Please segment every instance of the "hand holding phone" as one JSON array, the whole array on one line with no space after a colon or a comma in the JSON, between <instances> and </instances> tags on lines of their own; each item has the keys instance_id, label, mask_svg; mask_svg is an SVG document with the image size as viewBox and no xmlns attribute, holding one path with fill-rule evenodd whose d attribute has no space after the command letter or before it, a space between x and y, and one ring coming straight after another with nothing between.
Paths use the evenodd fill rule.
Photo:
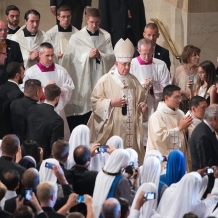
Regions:
<instances>
[{"instance_id":1,"label":"hand holding phone","mask_svg":"<svg viewBox=\"0 0 218 218\"><path fill-rule=\"evenodd\" d=\"M109 146L107 145L100 145L100 147L95 150L95 153L107 153L108 151Z\"/></svg>"},{"instance_id":2,"label":"hand holding phone","mask_svg":"<svg viewBox=\"0 0 218 218\"><path fill-rule=\"evenodd\" d=\"M162 162L167 162L167 157L166 156L162 156Z\"/></svg>"},{"instance_id":3,"label":"hand holding phone","mask_svg":"<svg viewBox=\"0 0 218 218\"><path fill-rule=\"evenodd\" d=\"M145 192L144 198L147 200L154 200L156 196L155 197L155 192L147 192L146 194Z\"/></svg>"},{"instance_id":4,"label":"hand holding phone","mask_svg":"<svg viewBox=\"0 0 218 218\"><path fill-rule=\"evenodd\" d=\"M195 75L191 74L189 76L189 81L190 81L192 82L188 84L191 86L195 85L194 84L194 76Z\"/></svg>"},{"instance_id":5,"label":"hand holding phone","mask_svg":"<svg viewBox=\"0 0 218 218\"><path fill-rule=\"evenodd\" d=\"M214 173L214 169L212 168L207 168L206 170L206 174L213 174Z\"/></svg>"},{"instance_id":6,"label":"hand holding phone","mask_svg":"<svg viewBox=\"0 0 218 218\"><path fill-rule=\"evenodd\" d=\"M45 166L46 168L53 169L54 164L47 162L46 161Z\"/></svg>"},{"instance_id":7,"label":"hand holding phone","mask_svg":"<svg viewBox=\"0 0 218 218\"><path fill-rule=\"evenodd\" d=\"M78 196L77 198L77 202L80 203L84 203L84 196Z\"/></svg>"},{"instance_id":8,"label":"hand holding phone","mask_svg":"<svg viewBox=\"0 0 218 218\"><path fill-rule=\"evenodd\" d=\"M32 199L32 189L26 189L25 192L25 200L30 201L28 200Z\"/></svg>"}]
</instances>

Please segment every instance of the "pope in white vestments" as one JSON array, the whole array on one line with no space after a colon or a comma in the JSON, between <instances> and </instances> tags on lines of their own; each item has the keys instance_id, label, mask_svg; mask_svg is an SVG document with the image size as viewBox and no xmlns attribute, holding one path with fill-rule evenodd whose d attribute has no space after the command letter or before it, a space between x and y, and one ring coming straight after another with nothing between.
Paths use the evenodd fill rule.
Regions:
<instances>
[{"instance_id":1,"label":"pope in white vestments","mask_svg":"<svg viewBox=\"0 0 218 218\"><path fill-rule=\"evenodd\" d=\"M159 102L157 109L151 116L148 122L148 139L147 144L146 151L153 150L159 150L162 155L168 155L173 150L178 149L182 151L186 158L187 163L187 146L186 129L190 126L192 122L192 118L189 114L186 118L184 113L178 108L181 101L181 97L180 88L173 85L169 85L165 87L163 92L164 102Z\"/></svg>"},{"instance_id":2,"label":"pope in white vestments","mask_svg":"<svg viewBox=\"0 0 218 218\"><path fill-rule=\"evenodd\" d=\"M90 98L92 92L94 87L100 78L105 74L114 66L115 58L111 42L111 38L109 33L102 29L99 29L100 19L101 21L99 9L91 8L86 16L87 26L86 26L78 32L72 35L67 46L63 59L62 66L66 67L67 70L75 83L75 89L72 94L71 99L65 109L67 117L73 116L84 115L92 111L92 106Z\"/></svg>"},{"instance_id":3,"label":"pope in white vestments","mask_svg":"<svg viewBox=\"0 0 218 218\"><path fill-rule=\"evenodd\" d=\"M40 19L40 13L34 10L30 10L26 12L25 17L25 24L27 25L22 26L11 38L11 40L18 42L20 46L24 62L24 66L26 70L27 69L37 63L39 59L39 54L38 49L41 43L46 42L52 43L51 42L51 40L47 34L43 31L39 29L38 30Z\"/></svg>"},{"instance_id":4,"label":"pope in white vestments","mask_svg":"<svg viewBox=\"0 0 218 218\"><path fill-rule=\"evenodd\" d=\"M148 115L148 119L156 110L159 102L162 101L163 97L163 88L167 85L171 84L170 75L170 74L166 65L165 62L162 61L158 59L152 57L152 56L154 52L154 45L152 41L148 39L144 38L145 39L141 39L138 43L138 51L140 55L132 60L131 65L130 73L134 75L139 81L143 87L147 90L147 94ZM147 127L148 123L147 122L143 124L144 128L144 146L146 146L147 142L147 134L148 130Z\"/></svg>"},{"instance_id":5,"label":"pope in white vestments","mask_svg":"<svg viewBox=\"0 0 218 218\"><path fill-rule=\"evenodd\" d=\"M41 53L39 54L40 58L40 62L39 62L30 68L25 72L25 76L21 88L22 89L24 84L26 80L31 79L36 79L40 81L41 81L42 87L44 87L49 83L53 82L61 88L61 94L58 105L55 109L56 112L63 118L64 122L64 138L65 140L69 140L70 134L69 126L68 125L65 114L64 109L65 106L69 101L71 97L72 91L74 88L74 84L66 69L59 65L53 63L54 50L51 44L49 43L43 43L40 47L40 49ZM43 101L44 100L42 96L41 101Z\"/></svg>"},{"instance_id":6,"label":"pope in white vestments","mask_svg":"<svg viewBox=\"0 0 218 218\"><path fill-rule=\"evenodd\" d=\"M134 76L129 73L131 60L134 52L134 47L128 38L125 42L121 39L116 45L114 50L116 58L116 66L100 79L93 90L91 97L93 112L87 125L90 127L91 135L91 142L98 142L102 144L106 143L108 139L114 135L120 136L124 142L124 149L129 147L135 149L138 153L140 162L142 163L144 156L144 148L142 143L143 135L143 120L146 121L147 117L146 104L144 103L145 97L145 90Z\"/></svg>"},{"instance_id":7,"label":"pope in white vestments","mask_svg":"<svg viewBox=\"0 0 218 218\"><path fill-rule=\"evenodd\" d=\"M59 64L61 65L62 61L62 57L65 51L67 45L71 36L75 33L78 32L78 29L71 25L71 21L72 15L71 9L66 5L62 6L60 6L57 11L57 19L59 20L59 24L56 25L46 32L47 35L51 38L54 49L54 51L57 56L59 60Z\"/></svg>"}]
</instances>

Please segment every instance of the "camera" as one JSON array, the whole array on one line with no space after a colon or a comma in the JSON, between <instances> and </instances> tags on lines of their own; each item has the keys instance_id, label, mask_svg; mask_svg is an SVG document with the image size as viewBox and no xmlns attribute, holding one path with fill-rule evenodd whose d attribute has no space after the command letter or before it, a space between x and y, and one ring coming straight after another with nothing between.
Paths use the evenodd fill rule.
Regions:
<instances>
[{"instance_id":1,"label":"camera","mask_svg":"<svg viewBox=\"0 0 218 218\"><path fill-rule=\"evenodd\" d=\"M95 153L107 153L108 151L109 146L107 145L100 145L100 147L95 150Z\"/></svg>"},{"instance_id":2,"label":"camera","mask_svg":"<svg viewBox=\"0 0 218 218\"><path fill-rule=\"evenodd\" d=\"M25 192L25 200L29 201L32 197L32 189L26 189Z\"/></svg>"},{"instance_id":3,"label":"camera","mask_svg":"<svg viewBox=\"0 0 218 218\"><path fill-rule=\"evenodd\" d=\"M133 168L137 173L138 169L136 167L135 169L134 162L130 162L130 163L125 169L125 173L127 173L131 175L133 175Z\"/></svg>"},{"instance_id":4,"label":"camera","mask_svg":"<svg viewBox=\"0 0 218 218\"><path fill-rule=\"evenodd\" d=\"M214 169L212 168L207 168L206 171L207 174L213 174L214 173Z\"/></svg>"},{"instance_id":5,"label":"camera","mask_svg":"<svg viewBox=\"0 0 218 218\"><path fill-rule=\"evenodd\" d=\"M148 200L154 200L155 198L155 193L153 192L147 192L146 194L145 192L144 198Z\"/></svg>"},{"instance_id":6,"label":"camera","mask_svg":"<svg viewBox=\"0 0 218 218\"><path fill-rule=\"evenodd\" d=\"M54 164L47 162L46 161L45 166L46 168L53 169Z\"/></svg>"}]
</instances>

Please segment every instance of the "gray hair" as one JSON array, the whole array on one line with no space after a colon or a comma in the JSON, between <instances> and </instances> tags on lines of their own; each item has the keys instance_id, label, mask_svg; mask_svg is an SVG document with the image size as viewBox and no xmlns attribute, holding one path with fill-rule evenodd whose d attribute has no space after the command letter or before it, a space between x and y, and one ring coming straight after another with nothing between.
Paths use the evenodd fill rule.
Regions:
<instances>
[{"instance_id":1,"label":"gray hair","mask_svg":"<svg viewBox=\"0 0 218 218\"><path fill-rule=\"evenodd\" d=\"M104 203L102 207L102 214L104 218L118 218L119 216L120 210L121 212L121 207L119 201L117 199L113 198L108 198L110 199L107 199Z\"/></svg>"},{"instance_id":2,"label":"gray hair","mask_svg":"<svg viewBox=\"0 0 218 218\"><path fill-rule=\"evenodd\" d=\"M141 46L144 45L151 45L151 46L153 49L155 45L154 42L146 38L142 38L144 39L139 40L137 46L138 50L141 50Z\"/></svg>"},{"instance_id":3,"label":"gray hair","mask_svg":"<svg viewBox=\"0 0 218 218\"><path fill-rule=\"evenodd\" d=\"M51 43L45 42L41 44L38 50L40 52L38 53L43 53L45 48L52 49L53 49L53 45Z\"/></svg>"},{"instance_id":4,"label":"gray hair","mask_svg":"<svg viewBox=\"0 0 218 218\"><path fill-rule=\"evenodd\" d=\"M211 121L213 117L218 117L218 105L214 104L206 108L205 115L204 114L204 119L208 121Z\"/></svg>"}]
</instances>

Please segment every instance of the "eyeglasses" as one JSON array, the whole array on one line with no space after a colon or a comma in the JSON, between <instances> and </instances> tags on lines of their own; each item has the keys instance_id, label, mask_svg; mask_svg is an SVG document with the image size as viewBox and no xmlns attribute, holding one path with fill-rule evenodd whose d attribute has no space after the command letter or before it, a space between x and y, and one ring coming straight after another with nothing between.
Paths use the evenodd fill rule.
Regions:
<instances>
[{"instance_id":1,"label":"eyeglasses","mask_svg":"<svg viewBox=\"0 0 218 218\"><path fill-rule=\"evenodd\" d=\"M8 55L7 54L7 53L0 52L0 54Z\"/></svg>"},{"instance_id":2,"label":"eyeglasses","mask_svg":"<svg viewBox=\"0 0 218 218\"><path fill-rule=\"evenodd\" d=\"M173 96L171 97L177 100L181 100L182 98L182 96Z\"/></svg>"}]
</instances>

